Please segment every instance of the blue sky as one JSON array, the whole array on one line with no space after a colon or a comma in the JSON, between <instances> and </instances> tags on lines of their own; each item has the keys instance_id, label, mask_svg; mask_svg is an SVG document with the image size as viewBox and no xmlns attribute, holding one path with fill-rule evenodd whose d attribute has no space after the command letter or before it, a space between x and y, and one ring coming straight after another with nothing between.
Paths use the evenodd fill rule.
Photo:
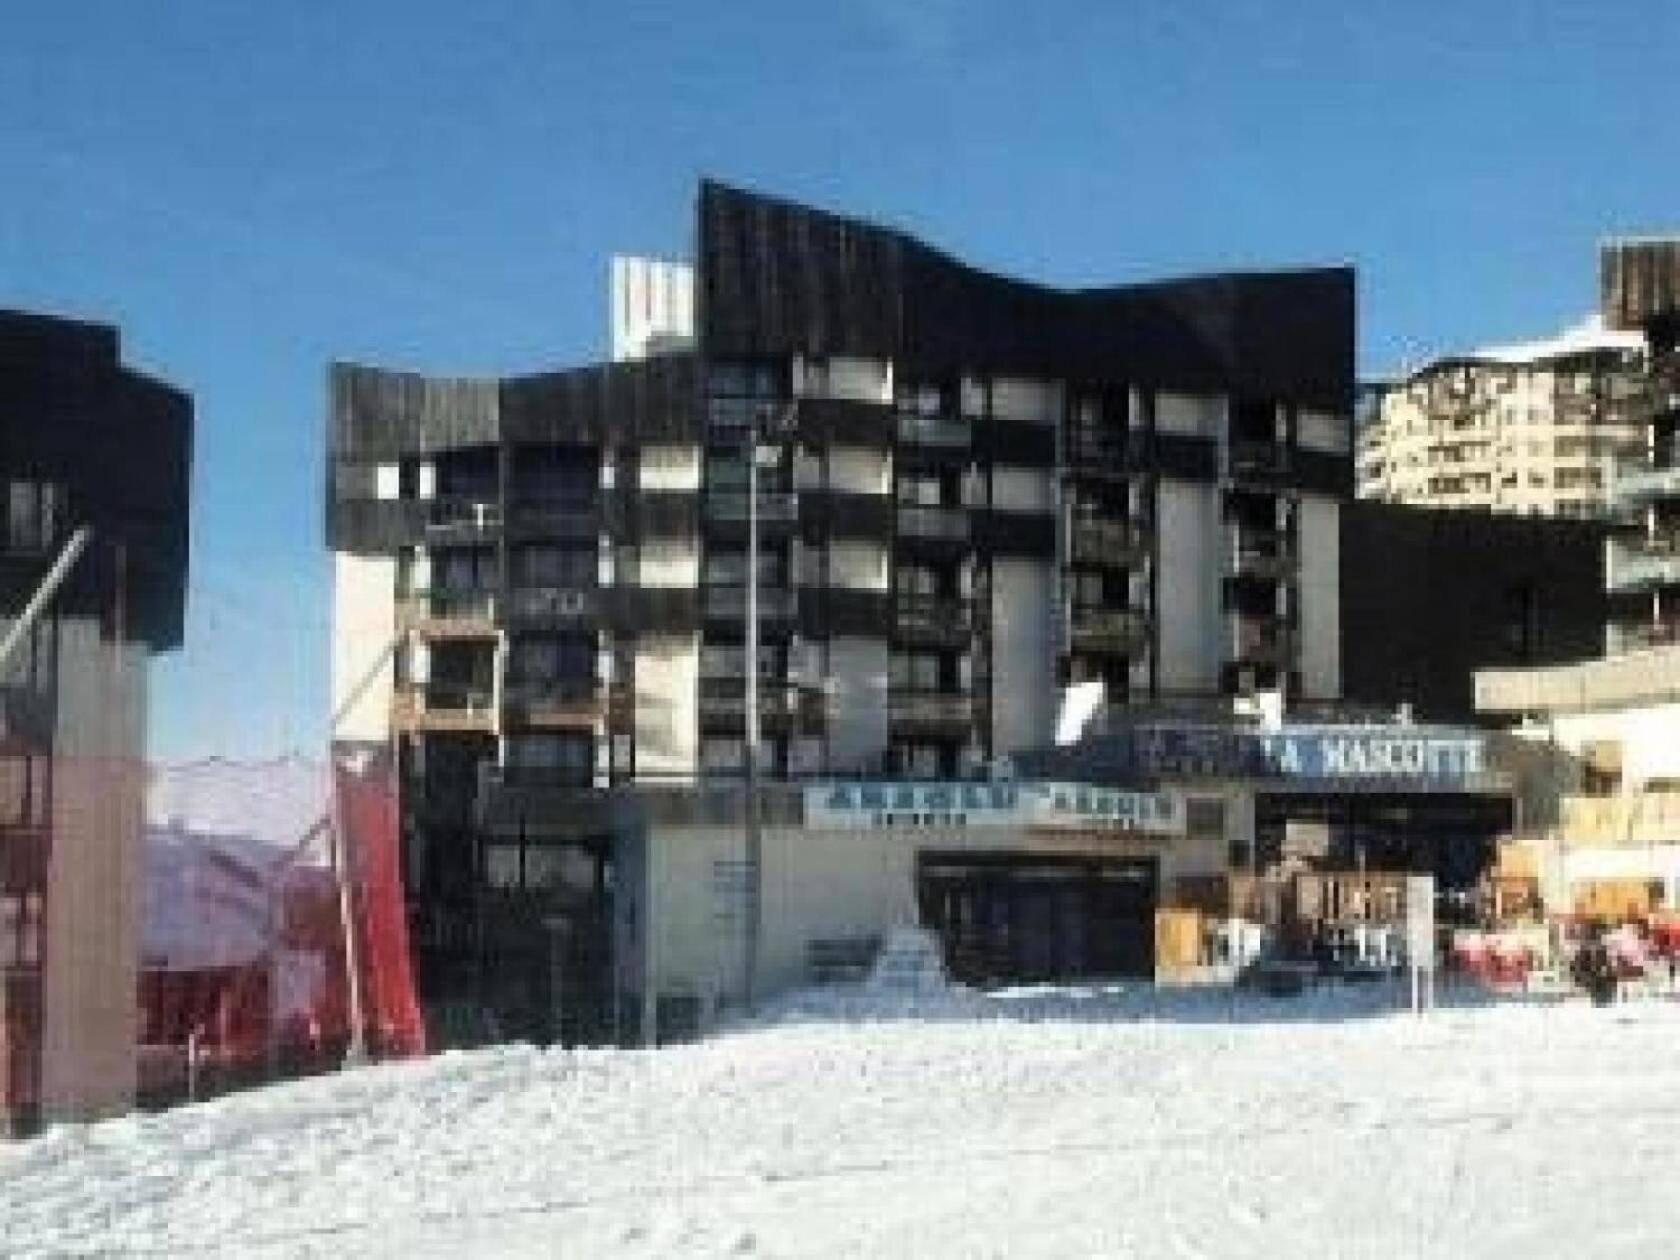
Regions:
<instances>
[{"instance_id":1,"label":"blue sky","mask_svg":"<svg viewBox=\"0 0 1680 1260\"><path fill-rule=\"evenodd\" d=\"M190 389L198 405L190 642L156 671L154 753L247 756L320 746L326 724L328 575L321 525L324 365L334 356L442 372L514 372L579 362L604 352L606 259L613 250L686 251L696 177L715 175L905 227L980 265L1063 283L1096 283L1215 268L1351 262L1360 269L1360 362L1368 374L1432 350L1546 333L1592 308L1596 241L1605 234L1680 228L1680 7L1671 3L1275 3L1216 0L1086 5L953 0L665 5L418 0L378 3L60 1L10 6L0 47L0 304L118 322L131 360Z\"/></svg>"}]
</instances>

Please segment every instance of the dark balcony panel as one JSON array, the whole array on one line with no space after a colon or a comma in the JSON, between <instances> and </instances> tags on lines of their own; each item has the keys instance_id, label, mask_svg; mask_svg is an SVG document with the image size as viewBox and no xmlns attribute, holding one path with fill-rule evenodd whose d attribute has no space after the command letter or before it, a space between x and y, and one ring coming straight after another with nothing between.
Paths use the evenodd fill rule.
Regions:
<instances>
[{"instance_id":1,"label":"dark balcony panel","mask_svg":"<svg viewBox=\"0 0 1680 1260\"><path fill-rule=\"evenodd\" d=\"M576 781L571 772L547 772L490 766L479 783L476 814L481 827L494 834L519 833L531 838L554 836L583 837L610 835L621 826L623 805L607 792Z\"/></svg>"},{"instance_id":2,"label":"dark balcony panel","mask_svg":"<svg viewBox=\"0 0 1680 1260\"><path fill-rule=\"evenodd\" d=\"M1076 517L1069 524L1069 558L1074 563L1110 568L1128 568L1140 563L1149 556L1150 540L1146 528L1123 519Z\"/></svg>"},{"instance_id":3,"label":"dark balcony panel","mask_svg":"<svg viewBox=\"0 0 1680 1260\"><path fill-rule=\"evenodd\" d=\"M798 498L801 536L814 544L833 538L889 542L894 534L895 501L885 495L872 495L839 491L803 491Z\"/></svg>"},{"instance_id":4,"label":"dark balcony panel","mask_svg":"<svg viewBox=\"0 0 1680 1260\"><path fill-rule=\"evenodd\" d=\"M1046 513L1021 512L993 509L984 513L975 513L975 547L996 555L1054 559L1056 552L1056 518Z\"/></svg>"},{"instance_id":5,"label":"dark balcony panel","mask_svg":"<svg viewBox=\"0 0 1680 1260\"><path fill-rule=\"evenodd\" d=\"M796 401L799 436L809 445L854 447L882 450L892 446L895 435L894 411L889 406L843 399L806 398Z\"/></svg>"},{"instance_id":6,"label":"dark balcony panel","mask_svg":"<svg viewBox=\"0 0 1680 1260\"><path fill-rule=\"evenodd\" d=\"M817 639L840 637L886 638L888 633L890 598L885 591L866 591L830 587L826 588L802 588L799 592L799 632L802 637Z\"/></svg>"},{"instance_id":7,"label":"dark balcony panel","mask_svg":"<svg viewBox=\"0 0 1680 1260\"><path fill-rule=\"evenodd\" d=\"M700 492L696 490L636 490L626 489L604 496L602 528L616 540L635 541L646 538L689 538L697 535L700 517Z\"/></svg>"},{"instance_id":8,"label":"dark balcony panel","mask_svg":"<svg viewBox=\"0 0 1680 1260\"><path fill-rule=\"evenodd\" d=\"M966 458L967 453L974 444L978 423L971 419L946 415L928 415L907 411L899 411L896 416L895 428L899 446L925 449L948 458Z\"/></svg>"},{"instance_id":9,"label":"dark balcony panel","mask_svg":"<svg viewBox=\"0 0 1680 1260\"><path fill-rule=\"evenodd\" d=\"M981 514L960 506L922 506L902 504L897 505L895 520L896 537L900 545L925 546L939 548L965 550L969 547L973 528L973 518Z\"/></svg>"},{"instance_id":10,"label":"dark balcony panel","mask_svg":"<svg viewBox=\"0 0 1680 1260\"><path fill-rule=\"evenodd\" d=\"M963 693L890 690L888 700L889 727L895 738L918 734L961 740L973 728L979 712L974 696Z\"/></svg>"},{"instance_id":11,"label":"dark balcony panel","mask_svg":"<svg viewBox=\"0 0 1680 1260\"><path fill-rule=\"evenodd\" d=\"M443 497L422 501L417 505L424 509L423 541L432 546L458 544L486 543L495 541L502 534L504 519L500 504L492 495L469 497Z\"/></svg>"},{"instance_id":12,"label":"dark balcony panel","mask_svg":"<svg viewBox=\"0 0 1680 1260\"><path fill-rule=\"evenodd\" d=\"M1162 476L1184 480L1208 482L1216 480L1218 473L1217 443L1211 438L1179 434L1155 433L1148 447L1148 461L1153 471Z\"/></svg>"},{"instance_id":13,"label":"dark balcony panel","mask_svg":"<svg viewBox=\"0 0 1680 1260\"><path fill-rule=\"evenodd\" d=\"M1074 609L1070 615L1069 630L1072 650L1077 653L1112 656L1128 656L1136 654L1147 646L1149 631L1149 620L1143 613L1128 609Z\"/></svg>"},{"instance_id":14,"label":"dark balcony panel","mask_svg":"<svg viewBox=\"0 0 1680 1260\"><path fill-rule=\"evenodd\" d=\"M1335 453L1297 447L1292 453L1290 484L1292 488L1344 498L1352 498L1355 482L1354 462L1351 453Z\"/></svg>"},{"instance_id":15,"label":"dark balcony panel","mask_svg":"<svg viewBox=\"0 0 1680 1260\"><path fill-rule=\"evenodd\" d=\"M511 627L582 627L590 625L601 615L602 605L598 589L575 587L522 586L509 591L503 603L505 622Z\"/></svg>"},{"instance_id":16,"label":"dark balcony panel","mask_svg":"<svg viewBox=\"0 0 1680 1260\"><path fill-rule=\"evenodd\" d=\"M967 647L975 628L972 605L966 600L899 594L892 598L892 632L895 640L904 644L951 648Z\"/></svg>"},{"instance_id":17,"label":"dark balcony panel","mask_svg":"<svg viewBox=\"0 0 1680 1260\"><path fill-rule=\"evenodd\" d=\"M975 452L993 463L1030 467L1051 468L1056 464L1057 432L1053 426L1020 421L990 419L976 426Z\"/></svg>"},{"instance_id":18,"label":"dark balcony panel","mask_svg":"<svg viewBox=\"0 0 1680 1260\"><path fill-rule=\"evenodd\" d=\"M602 530L603 516L598 503L532 502L515 502L509 506L506 517L506 533L510 540L525 541L550 539L568 541L594 541Z\"/></svg>"},{"instance_id":19,"label":"dark balcony panel","mask_svg":"<svg viewBox=\"0 0 1680 1260\"><path fill-rule=\"evenodd\" d=\"M702 614L709 627L719 623L743 625L747 613L748 591L745 585L712 585L700 589ZM798 591L792 588L761 586L757 592L757 614L761 627L789 627L798 617Z\"/></svg>"},{"instance_id":20,"label":"dark balcony panel","mask_svg":"<svg viewBox=\"0 0 1680 1260\"><path fill-rule=\"evenodd\" d=\"M49 692L22 685L0 684L0 734L27 747L48 748L53 746L56 711L53 695Z\"/></svg>"},{"instance_id":21,"label":"dark balcony panel","mask_svg":"<svg viewBox=\"0 0 1680 1260\"><path fill-rule=\"evenodd\" d=\"M825 699L819 689L761 677L758 700L761 730L773 734L814 733L822 729ZM744 732L747 700L745 679L738 677L704 677L699 680L698 708L701 727L709 733L739 733Z\"/></svg>"},{"instance_id":22,"label":"dark balcony panel","mask_svg":"<svg viewBox=\"0 0 1680 1260\"><path fill-rule=\"evenodd\" d=\"M602 587L599 596L605 620L616 633L632 635L650 633L687 633L699 629L699 591L691 587L662 588L631 586Z\"/></svg>"},{"instance_id":23,"label":"dark balcony panel","mask_svg":"<svg viewBox=\"0 0 1680 1260\"><path fill-rule=\"evenodd\" d=\"M424 542L430 511L428 503L411 500L331 499L327 505L327 539L330 549L365 555L390 554L405 546L411 546Z\"/></svg>"}]
</instances>

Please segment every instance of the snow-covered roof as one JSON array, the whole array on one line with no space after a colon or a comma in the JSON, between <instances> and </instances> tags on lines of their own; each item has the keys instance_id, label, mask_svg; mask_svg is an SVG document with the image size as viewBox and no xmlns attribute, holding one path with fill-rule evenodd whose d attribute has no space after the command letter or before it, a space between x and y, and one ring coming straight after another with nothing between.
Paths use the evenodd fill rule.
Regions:
<instances>
[{"instance_id":1,"label":"snow-covered roof","mask_svg":"<svg viewBox=\"0 0 1680 1260\"><path fill-rule=\"evenodd\" d=\"M1470 359L1512 364L1528 364L1598 352L1635 352L1643 350L1646 343L1641 332L1607 329L1600 315L1593 316L1551 338L1482 348L1464 356Z\"/></svg>"}]
</instances>

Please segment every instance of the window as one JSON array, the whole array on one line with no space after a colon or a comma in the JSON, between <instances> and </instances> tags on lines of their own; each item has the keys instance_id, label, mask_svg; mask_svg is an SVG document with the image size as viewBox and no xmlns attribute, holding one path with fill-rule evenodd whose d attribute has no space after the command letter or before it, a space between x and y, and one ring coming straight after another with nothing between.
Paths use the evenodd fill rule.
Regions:
<instances>
[{"instance_id":1,"label":"window","mask_svg":"<svg viewBox=\"0 0 1680 1260\"><path fill-rule=\"evenodd\" d=\"M42 550L52 545L56 539L60 522L61 494L58 487L50 483L17 480L8 484L6 500L6 532L2 541L8 549L28 552Z\"/></svg>"},{"instance_id":2,"label":"window","mask_svg":"<svg viewBox=\"0 0 1680 1260\"><path fill-rule=\"evenodd\" d=\"M955 671L942 669L941 655L931 652L894 653L889 660L889 682L895 690L935 692L941 689L943 679Z\"/></svg>"},{"instance_id":3,"label":"window","mask_svg":"<svg viewBox=\"0 0 1680 1260\"><path fill-rule=\"evenodd\" d=\"M592 780L594 764L594 740L586 734L541 732L523 734L509 737L506 744L507 766L519 778L532 778L586 787Z\"/></svg>"},{"instance_id":4,"label":"window","mask_svg":"<svg viewBox=\"0 0 1680 1260\"><path fill-rule=\"evenodd\" d=\"M437 552L435 561L439 580L437 584L441 591L466 592L493 590L497 584L495 551L490 548L457 548Z\"/></svg>"},{"instance_id":5,"label":"window","mask_svg":"<svg viewBox=\"0 0 1680 1260\"><path fill-rule=\"evenodd\" d=\"M509 682L532 683L566 680L594 680L597 655L592 639L582 636L522 637L513 641L508 660Z\"/></svg>"}]
</instances>

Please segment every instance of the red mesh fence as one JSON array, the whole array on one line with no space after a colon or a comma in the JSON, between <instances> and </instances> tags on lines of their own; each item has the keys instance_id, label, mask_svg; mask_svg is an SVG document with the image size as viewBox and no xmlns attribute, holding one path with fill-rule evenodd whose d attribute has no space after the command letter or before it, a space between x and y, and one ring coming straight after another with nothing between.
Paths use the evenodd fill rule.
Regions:
<instances>
[{"instance_id":1,"label":"red mesh fence","mask_svg":"<svg viewBox=\"0 0 1680 1260\"><path fill-rule=\"evenodd\" d=\"M424 1031L412 984L398 860L398 813L391 778L378 767L356 769L291 759L264 763L212 761L156 768L151 776L143 863L145 884L140 966L142 1095L160 1099L241 1082L337 1066L351 1047L355 1011L359 1009L361 1043L374 1058L423 1054Z\"/></svg>"}]
</instances>

